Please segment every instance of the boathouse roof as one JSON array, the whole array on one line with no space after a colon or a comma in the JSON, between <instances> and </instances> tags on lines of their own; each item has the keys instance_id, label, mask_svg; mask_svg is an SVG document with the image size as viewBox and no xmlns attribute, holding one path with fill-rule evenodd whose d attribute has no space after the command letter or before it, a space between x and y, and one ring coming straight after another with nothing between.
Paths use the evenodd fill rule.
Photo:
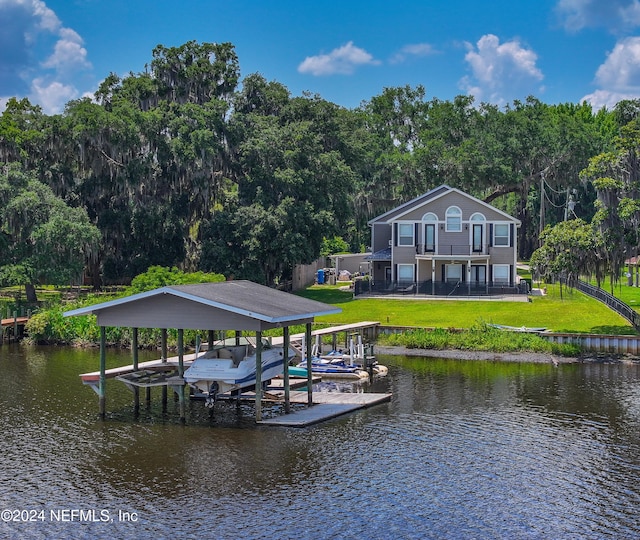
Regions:
<instances>
[{"instance_id":1,"label":"boathouse roof","mask_svg":"<svg viewBox=\"0 0 640 540\"><path fill-rule=\"evenodd\" d=\"M265 330L271 328L311 322L317 316L340 313L341 309L336 307L244 280L186 285L172 285L114 300L66 312L65 316L96 314L98 326L116 326L146 328L164 328L212 330Z\"/></svg>"}]
</instances>

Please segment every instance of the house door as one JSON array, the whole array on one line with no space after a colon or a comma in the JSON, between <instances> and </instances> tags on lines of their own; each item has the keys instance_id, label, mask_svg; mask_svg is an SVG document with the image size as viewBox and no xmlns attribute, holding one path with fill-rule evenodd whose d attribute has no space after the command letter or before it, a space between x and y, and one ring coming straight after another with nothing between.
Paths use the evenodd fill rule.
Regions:
<instances>
[{"instance_id":1,"label":"house door","mask_svg":"<svg viewBox=\"0 0 640 540\"><path fill-rule=\"evenodd\" d=\"M486 282L486 266L482 265L471 265L471 282L484 283Z\"/></svg>"},{"instance_id":2,"label":"house door","mask_svg":"<svg viewBox=\"0 0 640 540\"><path fill-rule=\"evenodd\" d=\"M425 227L425 236L424 234L425 243L424 252L435 252L435 224L426 224Z\"/></svg>"},{"instance_id":3,"label":"house door","mask_svg":"<svg viewBox=\"0 0 640 540\"><path fill-rule=\"evenodd\" d=\"M483 250L483 224L473 224L472 229L472 251L476 253L481 253Z\"/></svg>"}]
</instances>

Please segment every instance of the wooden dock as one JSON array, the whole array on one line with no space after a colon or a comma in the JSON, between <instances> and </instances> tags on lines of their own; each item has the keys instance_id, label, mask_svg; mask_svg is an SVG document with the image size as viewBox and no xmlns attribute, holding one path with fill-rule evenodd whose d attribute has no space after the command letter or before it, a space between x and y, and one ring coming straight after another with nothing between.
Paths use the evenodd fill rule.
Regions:
<instances>
[{"instance_id":1,"label":"wooden dock","mask_svg":"<svg viewBox=\"0 0 640 540\"><path fill-rule=\"evenodd\" d=\"M15 323L19 326L24 326L30 318L26 317L14 317L16 318L11 318L1 319L0 322L0 326L3 327L12 327Z\"/></svg>"},{"instance_id":2,"label":"wooden dock","mask_svg":"<svg viewBox=\"0 0 640 540\"><path fill-rule=\"evenodd\" d=\"M348 334L349 333L361 332L375 328L381 324L376 321L364 321L362 322L334 326L311 331L311 336L320 336L336 334L344 332ZM293 342L298 341L302 341L305 335L304 332L290 335L290 340ZM282 345L283 337L275 337L271 338L273 345Z\"/></svg>"},{"instance_id":3,"label":"wooden dock","mask_svg":"<svg viewBox=\"0 0 640 540\"><path fill-rule=\"evenodd\" d=\"M0 320L0 344L7 340L10 342L20 340L24 335L25 326L29 319L29 317L19 317L15 316Z\"/></svg>"},{"instance_id":4,"label":"wooden dock","mask_svg":"<svg viewBox=\"0 0 640 540\"><path fill-rule=\"evenodd\" d=\"M369 393L313 392L313 406L308 408L285 414L272 418L259 421L261 425L292 427L305 427L346 414L351 412L378 404L390 401L393 394ZM290 403L307 404L307 392L301 391L290 391ZM272 391L269 393L278 395L278 391Z\"/></svg>"}]
</instances>

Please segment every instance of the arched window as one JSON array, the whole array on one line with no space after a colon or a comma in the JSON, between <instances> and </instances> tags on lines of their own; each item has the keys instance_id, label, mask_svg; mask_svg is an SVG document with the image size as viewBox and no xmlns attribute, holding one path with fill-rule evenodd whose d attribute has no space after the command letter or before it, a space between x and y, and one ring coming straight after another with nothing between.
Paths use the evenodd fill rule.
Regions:
<instances>
[{"instance_id":1,"label":"arched window","mask_svg":"<svg viewBox=\"0 0 640 540\"><path fill-rule=\"evenodd\" d=\"M470 221L477 222L482 222L486 221L486 219L484 215L480 213L475 213L470 217Z\"/></svg>"},{"instance_id":2,"label":"arched window","mask_svg":"<svg viewBox=\"0 0 640 540\"><path fill-rule=\"evenodd\" d=\"M446 214L446 232L460 232L462 229L462 214L461 209L455 206L452 206L447 209Z\"/></svg>"},{"instance_id":3,"label":"arched window","mask_svg":"<svg viewBox=\"0 0 640 540\"><path fill-rule=\"evenodd\" d=\"M439 220L438 219L435 213L429 212L430 213L426 213L422 218L422 221L425 222L436 222Z\"/></svg>"}]
</instances>

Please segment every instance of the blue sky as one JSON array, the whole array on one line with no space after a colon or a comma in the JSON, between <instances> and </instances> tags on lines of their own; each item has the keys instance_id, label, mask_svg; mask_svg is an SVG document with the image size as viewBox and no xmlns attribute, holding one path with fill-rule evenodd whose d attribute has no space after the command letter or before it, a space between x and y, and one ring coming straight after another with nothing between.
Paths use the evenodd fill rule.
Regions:
<instances>
[{"instance_id":1,"label":"blue sky","mask_svg":"<svg viewBox=\"0 0 640 540\"><path fill-rule=\"evenodd\" d=\"M92 94L111 71L121 76L144 71L155 45L178 46L188 41L234 43L239 59L242 77L257 72L286 86L295 97L306 90L350 109L380 94L385 87L424 85L428 99L450 100L461 94L473 94L477 100L502 105L533 95L547 104L588 101L596 108L613 107L618 100L640 97L640 0L493 0L489 2L458 0L409 0L395 3L372 0L313 1L223 0L0 0L0 111L9 97L27 97L50 114L61 112L69 100Z\"/></svg>"}]
</instances>

